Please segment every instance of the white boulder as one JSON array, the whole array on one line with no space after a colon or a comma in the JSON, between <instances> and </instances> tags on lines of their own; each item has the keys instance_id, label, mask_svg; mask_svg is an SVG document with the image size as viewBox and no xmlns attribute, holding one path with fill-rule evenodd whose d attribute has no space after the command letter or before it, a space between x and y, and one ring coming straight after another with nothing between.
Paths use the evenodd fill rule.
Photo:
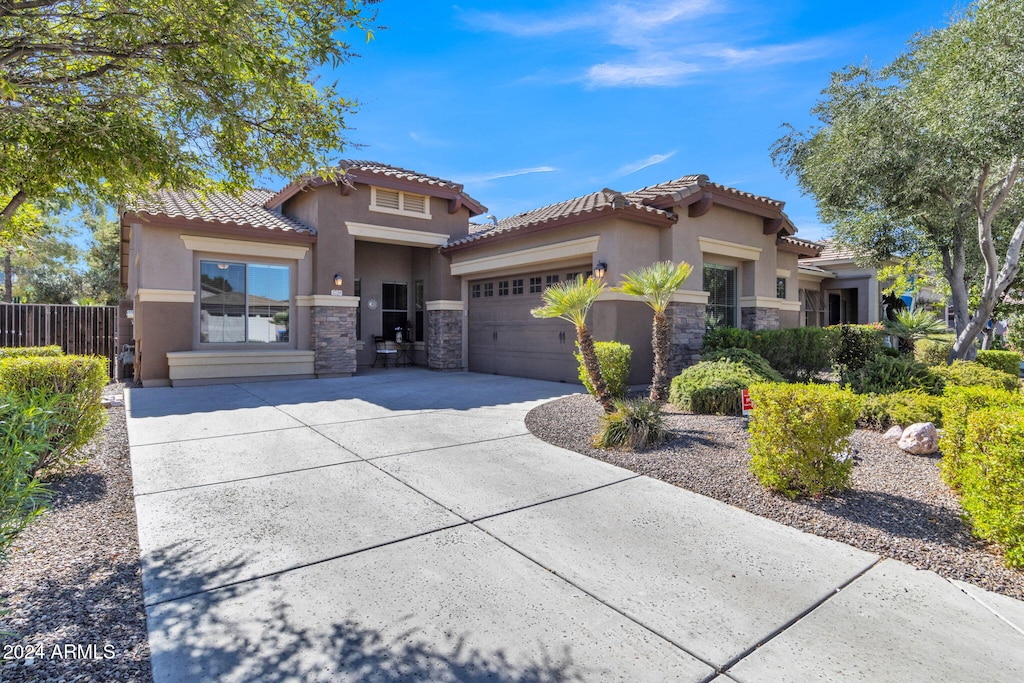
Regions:
<instances>
[{"instance_id":1,"label":"white boulder","mask_svg":"<svg viewBox=\"0 0 1024 683\"><path fill-rule=\"evenodd\" d=\"M938 432L933 422L915 423L905 429L897 445L903 450L911 454L922 455L935 453L938 449Z\"/></svg>"},{"instance_id":2,"label":"white boulder","mask_svg":"<svg viewBox=\"0 0 1024 683\"><path fill-rule=\"evenodd\" d=\"M901 438L904 431L903 427L898 425L894 425L887 430L882 436L883 440L894 443L898 442Z\"/></svg>"}]
</instances>

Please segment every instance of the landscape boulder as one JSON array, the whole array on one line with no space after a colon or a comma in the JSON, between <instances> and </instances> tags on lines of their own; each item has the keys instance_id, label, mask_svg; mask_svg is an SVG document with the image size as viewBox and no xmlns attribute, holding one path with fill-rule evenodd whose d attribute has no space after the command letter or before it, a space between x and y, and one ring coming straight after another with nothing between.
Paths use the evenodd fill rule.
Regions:
<instances>
[{"instance_id":1,"label":"landscape boulder","mask_svg":"<svg viewBox=\"0 0 1024 683\"><path fill-rule=\"evenodd\" d=\"M904 431L903 426L895 425L885 432L882 437L886 442L897 443L901 438Z\"/></svg>"},{"instance_id":2,"label":"landscape boulder","mask_svg":"<svg viewBox=\"0 0 1024 683\"><path fill-rule=\"evenodd\" d=\"M938 432L934 424L930 422L913 424L905 429L897 445L901 449L909 453L919 455L925 455L937 452L939 439Z\"/></svg>"}]
</instances>

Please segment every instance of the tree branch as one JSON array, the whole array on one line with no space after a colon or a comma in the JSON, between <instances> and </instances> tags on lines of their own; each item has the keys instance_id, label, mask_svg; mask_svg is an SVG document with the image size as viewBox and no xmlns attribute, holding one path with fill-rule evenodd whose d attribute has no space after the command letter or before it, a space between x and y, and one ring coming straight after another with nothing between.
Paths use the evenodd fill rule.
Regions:
<instances>
[{"instance_id":1,"label":"tree branch","mask_svg":"<svg viewBox=\"0 0 1024 683\"><path fill-rule=\"evenodd\" d=\"M9 201L2 211L0 211L0 225L2 225L8 221L22 204L24 204L28 197L22 190L18 190Z\"/></svg>"},{"instance_id":2,"label":"tree branch","mask_svg":"<svg viewBox=\"0 0 1024 683\"><path fill-rule=\"evenodd\" d=\"M991 225L995 215L1005 202L1015 185L1019 174L1019 158L1015 156L1012 160L1008 173L1000 185L998 191L984 216L987 223Z\"/></svg>"}]
</instances>

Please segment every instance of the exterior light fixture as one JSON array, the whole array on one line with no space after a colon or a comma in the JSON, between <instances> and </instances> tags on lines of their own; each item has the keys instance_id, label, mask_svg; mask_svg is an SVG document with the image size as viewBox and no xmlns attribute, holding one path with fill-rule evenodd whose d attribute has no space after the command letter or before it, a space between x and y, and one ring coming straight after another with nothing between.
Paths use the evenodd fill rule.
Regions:
<instances>
[{"instance_id":1,"label":"exterior light fixture","mask_svg":"<svg viewBox=\"0 0 1024 683\"><path fill-rule=\"evenodd\" d=\"M340 273L336 273L333 279L334 287L341 288L343 284L343 279Z\"/></svg>"},{"instance_id":2,"label":"exterior light fixture","mask_svg":"<svg viewBox=\"0 0 1024 683\"><path fill-rule=\"evenodd\" d=\"M376 310L378 306L378 303L376 299L372 298L370 298L367 302L367 306L369 310Z\"/></svg>"},{"instance_id":3,"label":"exterior light fixture","mask_svg":"<svg viewBox=\"0 0 1024 683\"><path fill-rule=\"evenodd\" d=\"M604 261L599 261L594 268L594 276L598 279L603 279L606 273L607 269L607 265Z\"/></svg>"}]
</instances>

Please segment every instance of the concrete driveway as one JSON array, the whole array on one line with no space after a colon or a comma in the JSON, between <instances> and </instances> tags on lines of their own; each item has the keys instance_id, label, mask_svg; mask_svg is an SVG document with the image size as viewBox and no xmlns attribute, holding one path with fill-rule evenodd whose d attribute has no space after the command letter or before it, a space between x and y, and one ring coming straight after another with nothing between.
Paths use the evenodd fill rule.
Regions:
<instances>
[{"instance_id":1,"label":"concrete driveway","mask_svg":"<svg viewBox=\"0 0 1024 683\"><path fill-rule=\"evenodd\" d=\"M718 681L1024 681L1024 603L945 581L936 575L783 526L695 494L546 444L528 434L522 420L530 408L575 389L566 385L494 376L395 369L350 378L130 391L128 424L155 681Z\"/></svg>"}]
</instances>

